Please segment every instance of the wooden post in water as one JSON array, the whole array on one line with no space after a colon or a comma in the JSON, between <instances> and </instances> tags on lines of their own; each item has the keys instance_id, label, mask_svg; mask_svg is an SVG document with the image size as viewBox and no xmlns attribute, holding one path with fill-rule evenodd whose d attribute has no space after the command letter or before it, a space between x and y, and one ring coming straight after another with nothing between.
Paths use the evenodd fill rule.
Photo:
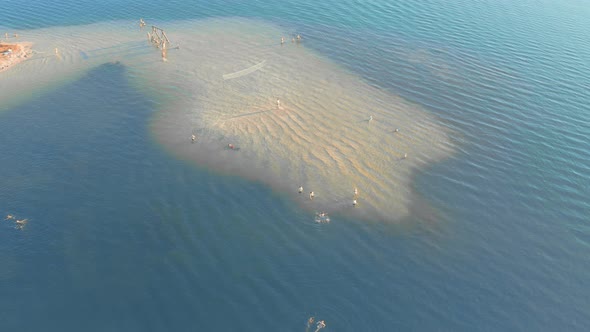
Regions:
<instances>
[{"instance_id":1,"label":"wooden post in water","mask_svg":"<svg viewBox=\"0 0 590 332\"><path fill-rule=\"evenodd\" d=\"M165 62L167 62L167 54L166 43L167 42L163 41L162 46L162 60Z\"/></svg>"},{"instance_id":2,"label":"wooden post in water","mask_svg":"<svg viewBox=\"0 0 590 332\"><path fill-rule=\"evenodd\" d=\"M164 38L166 41L167 42L169 43L169 40L165 32L163 31L165 30L162 30L162 34Z\"/></svg>"}]
</instances>

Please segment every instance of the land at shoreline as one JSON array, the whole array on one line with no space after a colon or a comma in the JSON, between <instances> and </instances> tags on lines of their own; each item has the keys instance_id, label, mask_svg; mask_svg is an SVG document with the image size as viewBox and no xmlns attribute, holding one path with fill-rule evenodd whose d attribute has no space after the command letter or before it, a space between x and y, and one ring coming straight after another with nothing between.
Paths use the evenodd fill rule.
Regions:
<instances>
[{"instance_id":1,"label":"land at shoreline","mask_svg":"<svg viewBox=\"0 0 590 332\"><path fill-rule=\"evenodd\" d=\"M17 43L0 43L0 72L4 71L25 60L30 57L31 51L32 43L26 42L19 42Z\"/></svg>"}]
</instances>

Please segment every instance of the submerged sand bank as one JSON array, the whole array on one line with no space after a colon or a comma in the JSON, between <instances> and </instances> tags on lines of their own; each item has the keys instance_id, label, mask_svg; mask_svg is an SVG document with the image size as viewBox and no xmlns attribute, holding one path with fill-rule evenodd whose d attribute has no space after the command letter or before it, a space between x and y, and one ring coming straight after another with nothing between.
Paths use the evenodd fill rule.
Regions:
<instances>
[{"instance_id":1,"label":"submerged sand bank","mask_svg":"<svg viewBox=\"0 0 590 332\"><path fill-rule=\"evenodd\" d=\"M171 31L183 47L178 53L170 55L170 63L152 73L164 80L182 82L183 95L167 104L156 117L153 126L156 139L176 155L227 173L241 175L265 183L290 196L302 206L313 211L341 212L363 218L386 220L398 220L407 215L410 202L413 198L411 184L413 172L418 168L448 156L452 149L446 130L436 118L419 106L369 84L350 72L307 49L304 40L300 43L291 43L289 34L273 26L258 22L238 20L211 20L188 27L174 27ZM240 147L240 152L225 148L228 142ZM200 140L191 145L189 137L194 132ZM355 186L359 191L356 209L353 204ZM300 185L305 189L301 196L296 192ZM280 36L286 36L287 42L281 46ZM313 202L309 198L309 191L316 193Z\"/></svg>"},{"instance_id":2,"label":"submerged sand bank","mask_svg":"<svg viewBox=\"0 0 590 332\"><path fill-rule=\"evenodd\" d=\"M364 219L399 220L408 214L413 197L411 186L412 176L417 169L447 157L453 151L447 131L436 118L421 107L369 84L354 74L306 48L304 38L301 43L291 42L292 33L260 21L231 18L161 24L171 41L167 62L163 62L159 51L147 43L146 31L137 29L136 22L113 22L83 26L50 28L27 32L38 51L34 58L0 77L0 98L15 99L25 90L41 89L83 74L86 70L106 62L119 61L127 67L130 81L154 101L158 109L151 126L153 137L174 155L221 172L260 181L285 194L306 209L351 215ZM357 208L352 206L355 186L359 191ZM317 195L312 202L308 195L311 190ZM304 194L297 194L298 186L304 186ZM191 143L192 134L197 135L197 142ZM227 149L229 143L241 149ZM281 36L285 36L285 45L280 44ZM60 51L59 56L52 51L57 47Z\"/></svg>"}]
</instances>

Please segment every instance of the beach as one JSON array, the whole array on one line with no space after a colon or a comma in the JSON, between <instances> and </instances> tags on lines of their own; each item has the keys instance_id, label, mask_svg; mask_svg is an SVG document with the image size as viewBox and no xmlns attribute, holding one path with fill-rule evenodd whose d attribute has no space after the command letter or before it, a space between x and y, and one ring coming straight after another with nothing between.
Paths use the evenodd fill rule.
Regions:
<instances>
[{"instance_id":1,"label":"beach","mask_svg":"<svg viewBox=\"0 0 590 332\"><path fill-rule=\"evenodd\" d=\"M7 70L13 66L19 63L28 59L31 55L31 51L32 43L25 42L11 43L5 43L0 43L0 72Z\"/></svg>"}]
</instances>

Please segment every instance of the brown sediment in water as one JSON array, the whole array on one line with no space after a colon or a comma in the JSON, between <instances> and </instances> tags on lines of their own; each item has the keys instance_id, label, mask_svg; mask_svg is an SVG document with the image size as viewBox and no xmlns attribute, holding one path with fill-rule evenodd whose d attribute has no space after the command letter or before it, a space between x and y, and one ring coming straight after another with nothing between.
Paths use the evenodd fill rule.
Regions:
<instances>
[{"instance_id":1,"label":"brown sediment in water","mask_svg":"<svg viewBox=\"0 0 590 332\"><path fill-rule=\"evenodd\" d=\"M31 51L32 43L22 42L17 43L0 43L0 72L4 71L21 62L28 59L31 55Z\"/></svg>"}]
</instances>

